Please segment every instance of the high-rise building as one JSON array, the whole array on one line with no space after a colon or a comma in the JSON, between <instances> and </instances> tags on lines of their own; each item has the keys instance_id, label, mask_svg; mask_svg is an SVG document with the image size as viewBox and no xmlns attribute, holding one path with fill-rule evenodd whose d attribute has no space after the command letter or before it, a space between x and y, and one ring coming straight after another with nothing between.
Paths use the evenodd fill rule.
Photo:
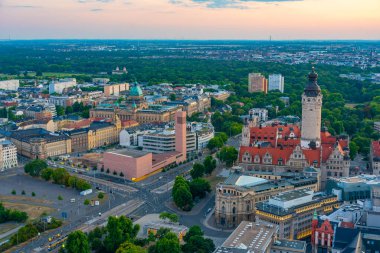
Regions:
<instances>
[{"instance_id":1,"label":"high-rise building","mask_svg":"<svg viewBox=\"0 0 380 253\"><path fill-rule=\"evenodd\" d=\"M262 92L267 93L268 87L268 82L266 78L262 75L259 73L250 73L248 77L248 92L252 93L255 92Z\"/></svg>"},{"instance_id":2,"label":"high-rise building","mask_svg":"<svg viewBox=\"0 0 380 253\"><path fill-rule=\"evenodd\" d=\"M278 90L282 93L284 93L284 77L280 74L271 74L270 76L269 74L269 79L268 84L269 82L268 89L269 91L274 90Z\"/></svg>"},{"instance_id":3,"label":"high-rise building","mask_svg":"<svg viewBox=\"0 0 380 253\"><path fill-rule=\"evenodd\" d=\"M175 146L175 150L180 153L182 154L182 160L185 161L186 159L186 155L187 151L186 146L186 134L187 130L186 119L186 112L182 111L177 111L176 114L175 131L176 135Z\"/></svg>"},{"instance_id":4,"label":"high-rise building","mask_svg":"<svg viewBox=\"0 0 380 253\"><path fill-rule=\"evenodd\" d=\"M305 148L314 147L320 147L321 141L321 119L322 101L322 97L321 90L317 82L318 75L313 68L311 73L308 76L308 83L304 90L302 97L302 116L301 143L301 147Z\"/></svg>"},{"instance_id":5,"label":"high-rise building","mask_svg":"<svg viewBox=\"0 0 380 253\"><path fill-rule=\"evenodd\" d=\"M11 142L8 140L2 139L4 140L0 140L0 171L5 171L3 170L18 166L17 155L17 149L15 145Z\"/></svg>"}]
</instances>

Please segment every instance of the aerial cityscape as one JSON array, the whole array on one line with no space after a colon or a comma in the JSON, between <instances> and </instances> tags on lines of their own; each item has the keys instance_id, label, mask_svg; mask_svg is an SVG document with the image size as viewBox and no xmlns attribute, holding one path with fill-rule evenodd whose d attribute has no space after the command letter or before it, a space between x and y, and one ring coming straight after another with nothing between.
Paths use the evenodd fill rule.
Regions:
<instances>
[{"instance_id":1,"label":"aerial cityscape","mask_svg":"<svg viewBox=\"0 0 380 253\"><path fill-rule=\"evenodd\" d=\"M58 0L0 0L0 252L31 253L57 252L63 253L380 253L380 2L376 0L300 0Z\"/></svg>"}]
</instances>

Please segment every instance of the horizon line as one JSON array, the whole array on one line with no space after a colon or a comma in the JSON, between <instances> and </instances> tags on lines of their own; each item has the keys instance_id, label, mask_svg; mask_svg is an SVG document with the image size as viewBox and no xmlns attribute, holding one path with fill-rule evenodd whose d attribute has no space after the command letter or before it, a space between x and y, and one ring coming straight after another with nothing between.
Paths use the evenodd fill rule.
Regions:
<instances>
[{"instance_id":1,"label":"horizon line","mask_svg":"<svg viewBox=\"0 0 380 253\"><path fill-rule=\"evenodd\" d=\"M309 41L326 42L330 41L341 42L351 42L355 41L362 42L368 41L369 42L376 42L380 41L380 37L379 39L300 39L259 39L169 39L171 38L165 39L158 39L150 38L152 39L144 38L129 38L131 39L123 38L29 38L31 39L25 38L20 39L0 39L0 42L21 41L71 41L75 40L80 41L80 40L95 41L106 41L110 40L117 41L249 41L272 42L276 42L299 41Z\"/></svg>"}]
</instances>

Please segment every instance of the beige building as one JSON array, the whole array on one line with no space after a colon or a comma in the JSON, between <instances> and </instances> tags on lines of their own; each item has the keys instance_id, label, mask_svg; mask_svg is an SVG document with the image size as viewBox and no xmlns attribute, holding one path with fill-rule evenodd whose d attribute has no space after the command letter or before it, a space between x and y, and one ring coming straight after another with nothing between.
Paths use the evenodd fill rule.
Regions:
<instances>
[{"instance_id":1,"label":"beige building","mask_svg":"<svg viewBox=\"0 0 380 253\"><path fill-rule=\"evenodd\" d=\"M318 178L311 177L309 178L304 177L303 179L300 173L298 178L282 177L281 175L272 175L276 178L272 181L269 176L256 172L256 177L249 173L243 173L236 171L223 183L218 184L216 189L215 208L215 221L218 226L228 228L236 227L242 221L255 221L255 207L256 203L262 202L279 193L296 189L303 189L318 190ZM291 177L293 177L297 174L292 173Z\"/></svg>"},{"instance_id":2,"label":"beige building","mask_svg":"<svg viewBox=\"0 0 380 253\"><path fill-rule=\"evenodd\" d=\"M37 128L42 128L48 131L52 132L56 131L56 125L52 119L50 118L46 118L42 119L37 119L33 120L25 121L19 124L18 123L19 129L23 130Z\"/></svg>"},{"instance_id":3,"label":"beige building","mask_svg":"<svg viewBox=\"0 0 380 253\"><path fill-rule=\"evenodd\" d=\"M129 83L124 83L120 84L113 84L105 85L104 88L104 96L106 96L107 97L112 95L117 96L122 92L129 90Z\"/></svg>"},{"instance_id":4,"label":"beige building","mask_svg":"<svg viewBox=\"0 0 380 253\"><path fill-rule=\"evenodd\" d=\"M252 93L255 92L262 92L267 93L268 89L268 81L262 74L258 73L250 73L248 76L248 92Z\"/></svg>"},{"instance_id":5,"label":"beige building","mask_svg":"<svg viewBox=\"0 0 380 253\"><path fill-rule=\"evenodd\" d=\"M35 129L21 130L10 132L7 137L12 141L17 148L18 154L25 156L32 159L45 159L49 157L71 153L71 139L67 136L63 134L54 134L44 129L40 128Z\"/></svg>"},{"instance_id":6,"label":"beige building","mask_svg":"<svg viewBox=\"0 0 380 253\"><path fill-rule=\"evenodd\" d=\"M96 108L90 110L90 118L99 118L108 119L113 118L115 114L123 121L128 120L132 120L136 121L140 124L146 123L163 122L168 122L173 121L175 117L175 113L181 109L177 107L165 107L158 105L160 106L151 107L151 109L132 110L125 108Z\"/></svg>"}]
</instances>

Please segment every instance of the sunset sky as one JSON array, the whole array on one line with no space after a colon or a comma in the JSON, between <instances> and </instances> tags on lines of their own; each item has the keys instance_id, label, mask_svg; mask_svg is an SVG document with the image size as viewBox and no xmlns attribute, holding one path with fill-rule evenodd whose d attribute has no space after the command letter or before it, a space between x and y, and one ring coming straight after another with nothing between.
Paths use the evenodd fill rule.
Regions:
<instances>
[{"instance_id":1,"label":"sunset sky","mask_svg":"<svg viewBox=\"0 0 380 253\"><path fill-rule=\"evenodd\" d=\"M380 0L303 0L296 1L284 0L112 0L0 0L0 39L55 39L66 38L83 39L184 39L248 39L267 40L271 35L273 40L312 39L380 39Z\"/></svg>"}]
</instances>

